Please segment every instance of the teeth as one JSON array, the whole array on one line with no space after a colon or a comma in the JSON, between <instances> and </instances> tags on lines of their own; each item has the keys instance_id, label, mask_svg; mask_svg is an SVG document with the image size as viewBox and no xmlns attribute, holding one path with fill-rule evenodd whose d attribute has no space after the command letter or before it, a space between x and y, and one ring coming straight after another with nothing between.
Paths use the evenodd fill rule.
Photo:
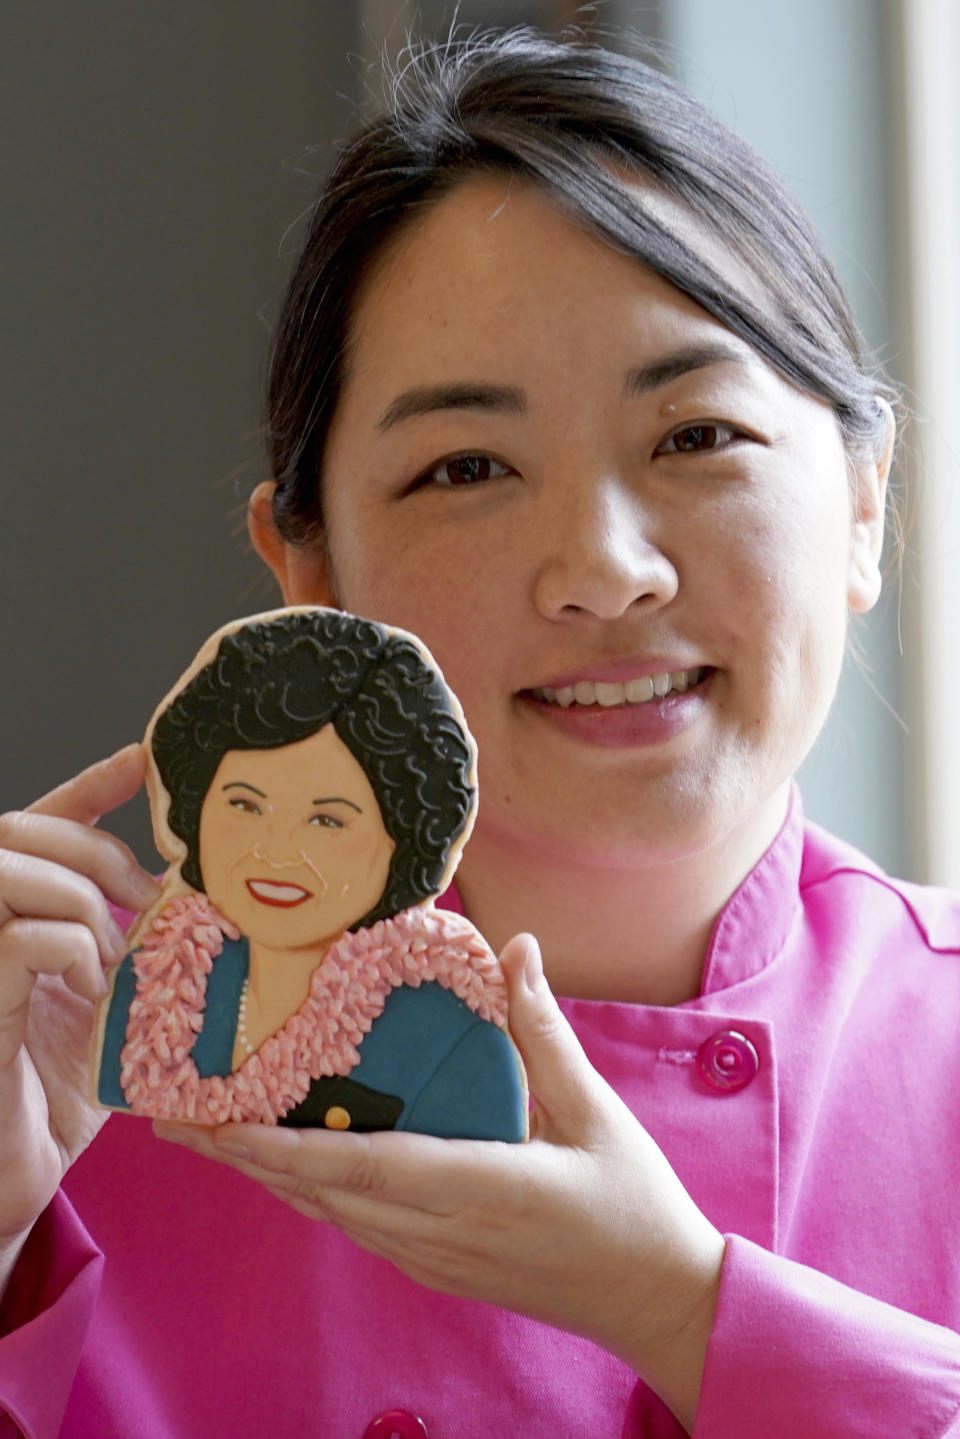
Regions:
<instances>
[{"instance_id":1,"label":"teeth","mask_svg":"<svg viewBox=\"0 0 960 1439\"><path fill-rule=\"evenodd\" d=\"M625 687L625 694L626 702L634 704L646 702L653 698L655 692L653 679L650 675L629 681Z\"/></svg>"},{"instance_id":2,"label":"teeth","mask_svg":"<svg viewBox=\"0 0 960 1439\"><path fill-rule=\"evenodd\" d=\"M600 706L611 707L623 703L625 699L625 686L617 683L598 682L595 687L596 691L596 701Z\"/></svg>"},{"instance_id":3,"label":"teeth","mask_svg":"<svg viewBox=\"0 0 960 1439\"><path fill-rule=\"evenodd\" d=\"M656 696L661 698L672 692L682 693L699 682L703 671L698 667L691 670L640 677L624 683L580 681L574 685L556 688L544 687L531 691L536 698L566 708L572 705L611 707L627 704L633 705L647 703Z\"/></svg>"},{"instance_id":4,"label":"teeth","mask_svg":"<svg viewBox=\"0 0 960 1439\"><path fill-rule=\"evenodd\" d=\"M266 881L250 880L249 885L250 889L257 895L263 898L277 901L281 903L290 903L303 899L309 893L303 887L294 885Z\"/></svg>"}]
</instances>

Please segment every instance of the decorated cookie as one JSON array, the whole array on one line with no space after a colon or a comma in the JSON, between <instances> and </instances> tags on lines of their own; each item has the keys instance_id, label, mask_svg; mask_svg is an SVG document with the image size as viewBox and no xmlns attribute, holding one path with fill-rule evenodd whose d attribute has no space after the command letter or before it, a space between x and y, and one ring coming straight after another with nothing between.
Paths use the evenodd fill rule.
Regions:
<instances>
[{"instance_id":1,"label":"decorated cookie","mask_svg":"<svg viewBox=\"0 0 960 1439\"><path fill-rule=\"evenodd\" d=\"M476 751L459 706L427 650L413 635L335 610L293 607L234 622L215 633L155 712L147 729L148 783L156 844L169 863L160 899L130 930L131 948L102 1007L94 1068L97 1102L106 1107L208 1124L237 1120L363 1130L396 1128L444 1136L523 1140L528 1128L523 1068L507 1030L506 986L496 958L468 920L433 903L450 883L477 810Z\"/></svg>"}]
</instances>

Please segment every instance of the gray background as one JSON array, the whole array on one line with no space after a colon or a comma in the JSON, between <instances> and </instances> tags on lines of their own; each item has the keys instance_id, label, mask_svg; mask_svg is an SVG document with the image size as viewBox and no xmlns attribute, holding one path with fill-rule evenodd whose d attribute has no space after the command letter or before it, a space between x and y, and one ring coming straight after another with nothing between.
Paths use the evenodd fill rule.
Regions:
<instances>
[{"instance_id":1,"label":"gray background","mask_svg":"<svg viewBox=\"0 0 960 1439\"><path fill-rule=\"evenodd\" d=\"M249 552L242 522L243 498L263 474L260 391L268 333L303 215L334 138L345 130L381 43L395 50L407 21L439 34L449 25L451 5L234 0L230 3L39 2L8 7L0 35L0 101L3 171L0 284L2 484L0 568L4 702L0 716L0 806L18 806L142 731L153 706L210 631L229 618L274 603L275 590ZM807 205L840 266L869 341L890 351L889 156L884 106L888 45L880 0L808 0L802 5L770 5L768 0L666 0L658 5L613 0L600 8L601 24L615 35L625 23L662 41L667 65L770 158ZM886 707L900 704L895 586L861 634L873 678L849 664L830 726L802 775L807 811L896 870L919 878L904 838L903 734ZM463 22L556 21L569 8L560 3L480 3L460 4ZM151 862L147 806L137 800L111 824Z\"/></svg>"}]
</instances>

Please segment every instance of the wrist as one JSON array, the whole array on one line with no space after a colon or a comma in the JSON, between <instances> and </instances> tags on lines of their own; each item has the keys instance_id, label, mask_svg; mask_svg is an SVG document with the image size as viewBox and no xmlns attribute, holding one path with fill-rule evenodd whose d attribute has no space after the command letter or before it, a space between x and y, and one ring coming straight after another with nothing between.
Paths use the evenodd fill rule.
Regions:
<instances>
[{"instance_id":1,"label":"wrist","mask_svg":"<svg viewBox=\"0 0 960 1439\"><path fill-rule=\"evenodd\" d=\"M715 1316L725 1252L724 1238L712 1226L707 1224L691 1248L664 1265L656 1281L646 1292L642 1315L638 1314L631 1331L628 1327L628 1345L618 1353L669 1408L688 1434L693 1432L707 1348Z\"/></svg>"}]
</instances>

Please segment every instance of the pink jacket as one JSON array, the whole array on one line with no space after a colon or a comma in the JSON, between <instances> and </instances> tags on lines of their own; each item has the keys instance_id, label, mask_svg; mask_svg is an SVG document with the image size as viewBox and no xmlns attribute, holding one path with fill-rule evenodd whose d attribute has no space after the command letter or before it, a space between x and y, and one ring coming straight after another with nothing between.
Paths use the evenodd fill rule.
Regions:
<instances>
[{"instance_id":1,"label":"pink jacket","mask_svg":"<svg viewBox=\"0 0 960 1439\"><path fill-rule=\"evenodd\" d=\"M709 1349L694 1439L960 1436L960 1279L960 897L890 881L861 855L801 820L797 798L782 832L717 921L699 998L669 1010L580 1000L564 1004L588 1054L658 1141L695 1199L729 1240L716 1323ZM0 1436L181 1439L268 1434L346 1439L426 1433L432 1439L678 1436L676 1422L624 1366L584 1341L483 1306L429 1293L236 1175L153 1139L147 1122L118 1115L72 1171L65 1188L34 1230L0 1314ZM403 1411L408 1419L374 1424L385 1411Z\"/></svg>"}]
</instances>

